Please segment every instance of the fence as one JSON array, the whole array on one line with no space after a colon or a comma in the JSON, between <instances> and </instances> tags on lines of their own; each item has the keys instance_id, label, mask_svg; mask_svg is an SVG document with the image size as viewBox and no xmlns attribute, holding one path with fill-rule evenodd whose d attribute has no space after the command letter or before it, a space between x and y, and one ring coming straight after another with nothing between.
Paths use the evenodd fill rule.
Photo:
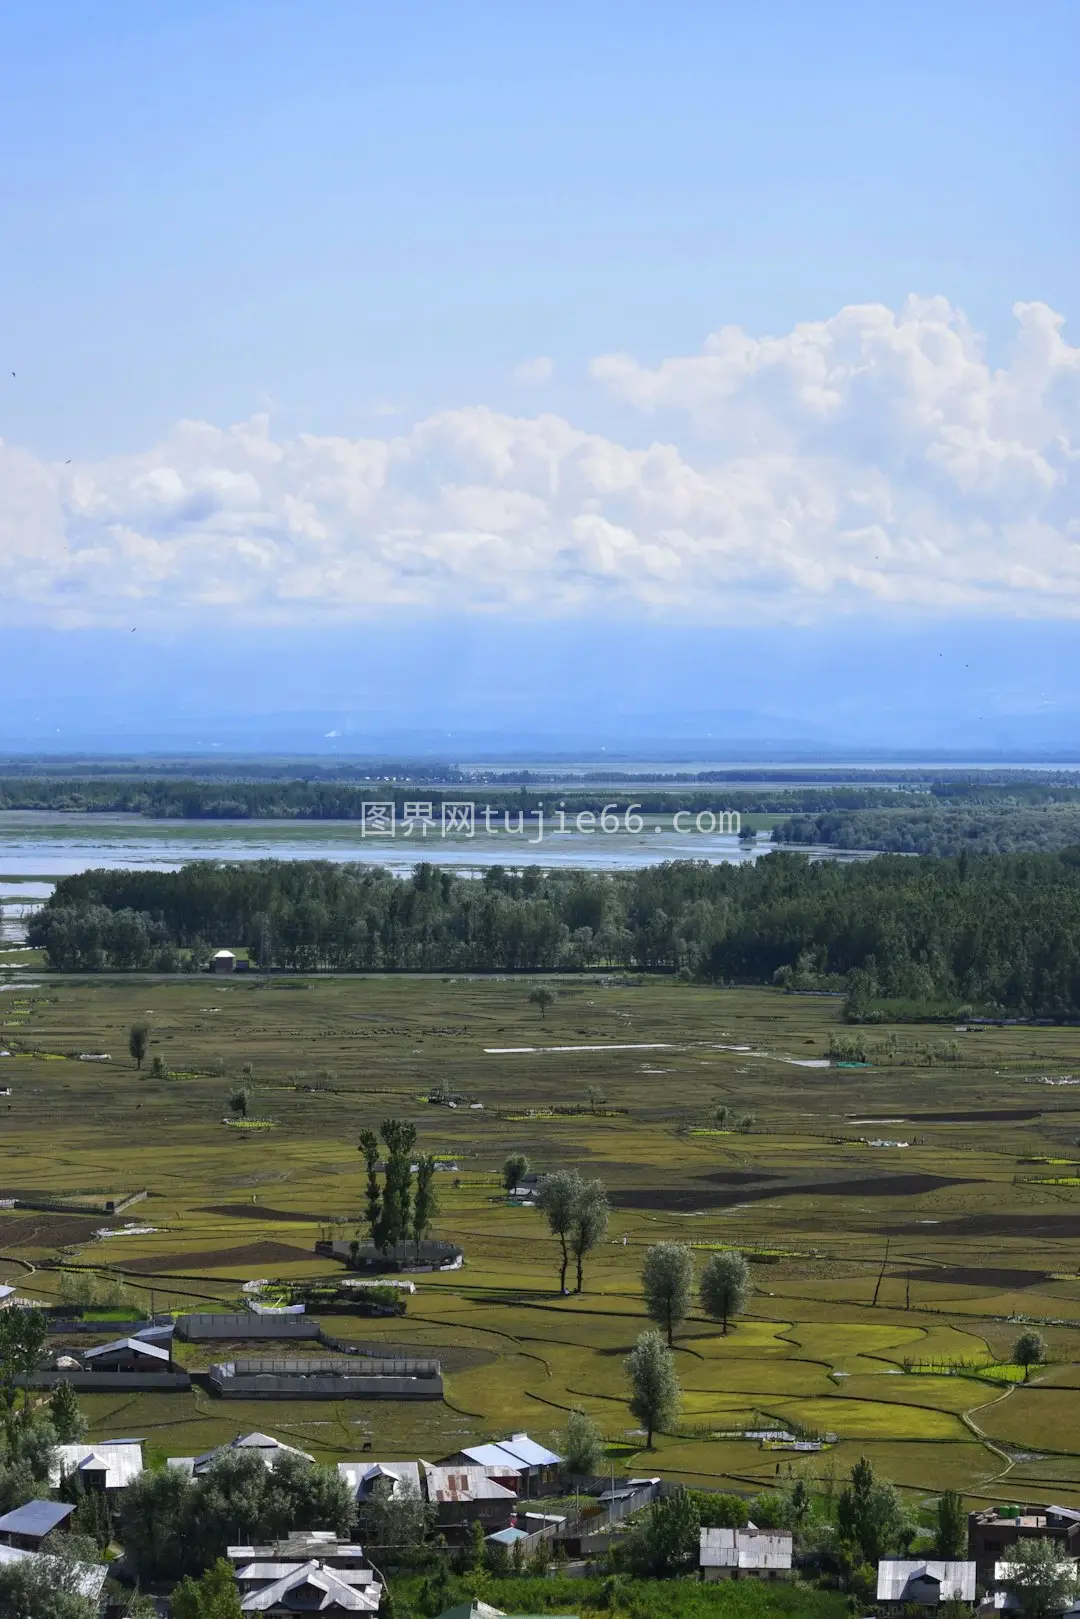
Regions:
<instances>
[{"instance_id":1,"label":"fence","mask_svg":"<svg viewBox=\"0 0 1080 1619\"><path fill-rule=\"evenodd\" d=\"M529 1537L529 1545L543 1541L582 1542L601 1534L630 1515L641 1510L660 1497L662 1486L651 1482L632 1491L620 1492L616 1499L599 1505L595 1512L583 1514L576 1519L545 1526Z\"/></svg>"},{"instance_id":2,"label":"fence","mask_svg":"<svg viewBox=\"0 0 1080 1619\"><path fill-rule=\"evenodd\" d=\"M59 1383L68 1383L73 1390L85 1392L150 1391L166 1391L187 1390L192 1380L187 1372L115 1372L55 1369L40 1371L25 1380L25 1387L51 1389Z\"/></svg>"},{"instance_id":3,"label":"fence","mask_svg":"<svg viewBox=\"0 0 1080 1619\"><path fill-rule=\"evenodd\" d=\"M175 1329L178 1336L189 1341L263 1339L320 1340L321 1330L318 1321L305 1316L261 1316L246 1312L232 1314L192 1314L176 1318Z\"/></svg>"},{"instance_id":4,"label":"fence","mask_svg":"<svg viewBox=\"0 0 1080 1619\"><path fill-rule=\"evenodd\" d=\"M431 1360L378 1360L343 1357L313 1357L301 1359L247 1358L211 1366L208 1376L212 1389L224 1398L335 1398L442 1399L443 1385L439 1363Z\"/></svg>"}]
</instances>

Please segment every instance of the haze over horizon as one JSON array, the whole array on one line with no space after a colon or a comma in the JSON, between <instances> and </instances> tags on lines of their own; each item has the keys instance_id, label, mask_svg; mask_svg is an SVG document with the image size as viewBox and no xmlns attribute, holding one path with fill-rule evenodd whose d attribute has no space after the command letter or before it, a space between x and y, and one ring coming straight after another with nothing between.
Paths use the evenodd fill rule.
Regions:
<instances>
[{"instance_id":1,"label":"haze over horizon","mask_svg":"<svg viewBox=\"0 0 1080 1619\"><path fill-rule=\"evenodd\" d=\"M217 0L153 8L15 0L0 24L0 137L9 155L0 189L0 571L6 651L0 749L399 751L698 748L843 756L934 751L1036 758L1080 754L1080 374L1076 77L1080 20L1066 0L792 6L777 14L732 4L408 7Z\"/></svg>"}]
</instances>

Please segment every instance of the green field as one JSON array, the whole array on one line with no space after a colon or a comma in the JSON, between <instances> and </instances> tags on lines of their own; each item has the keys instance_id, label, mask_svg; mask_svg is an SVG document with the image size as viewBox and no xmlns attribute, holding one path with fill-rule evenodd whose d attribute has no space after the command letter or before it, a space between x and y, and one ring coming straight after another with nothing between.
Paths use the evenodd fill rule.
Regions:
<instances>
[{"instance_id":1,"label":"green field","mask_svg":"<svg viewBox=\"0 0 1080 1619\"><path fill-rule=\"evenodd\" d=\"M888 1068L815 1068L840 1024L839 1000L601 976L564 981L545 1020L527 1000L528 982L508 979L66 979L43 976L0 992L0 1030L3 1139L0 1196L32 1191L91 1202L146 1186L151 1195L117 1218L49 1212L0 1212L0 1275L29 1296L55 1297L64 1264L118 1267L137 1298L160 1309L236 1302L247 1279L328 1275L312 1245L343 1219L351 1236L364 1193L358 1131L394 1114L416 1122L424 1150L451 1155L459 1170L441 1175L437 1234L462 1242L464 1270L420 1279L404 1320L322 1317L338 1336L440 1353L448 1392L441 1405L220 1402L202 1393L88 1398L93 1437L140 1434L166 1454L191 1454L247 1428L265 1428L330 1460L354 1456L368 1439L374 1455L439 1457L470 1441L521 1427L547 1438L577 1402L597 1415L619 1468L755 1488L792 1469L825 1480L867 1453L881 1472L919 1493L956 1486L975 1499L1080 1499L1080 1185L1045 1166L1080 1158L1080 1086L1045 1084L1079 1066L1077 1033L1063 1029L899 1030ZM646 1454L627 1408L621 1358L645 1324L636 1281L646 1246L661 1238L743 1247L756 1257L751 1311L726 1338L703 1316L686 1323L676 1353L685 1396L679 1426ZM555 1246L538 1211L506 1206L497 1178L505 1154L520 1147L540 1169L572 1164L607 1181L615 1207L607 1245L589 1263L582 1296L559 1297ZM1003 1366L1021 1318L1042 1322L1053 1360L1020 1386ZM724 1434L794 1424L837 1441L802 1457ZM138 1075L125 1055L129 1024L145 1017L174 1080ZM272 1127L244 1131L225 1126L227 1092L246 1061L254 1065L253 1115ZM718 1131L711 1122L717 1102L755 1118L751 1131ZM430 1105L426 1092L441 1080L483 1107ZM222 1357L221 1345L178 1347L193 1368ZM337 1076L311 1091L288 1077L326 1068ZM154 1232L99 1238L96 1229L151 1225ZM958 1058L935 1065L934 1043L956 1042Z\"/></svg>"}]
</instances>

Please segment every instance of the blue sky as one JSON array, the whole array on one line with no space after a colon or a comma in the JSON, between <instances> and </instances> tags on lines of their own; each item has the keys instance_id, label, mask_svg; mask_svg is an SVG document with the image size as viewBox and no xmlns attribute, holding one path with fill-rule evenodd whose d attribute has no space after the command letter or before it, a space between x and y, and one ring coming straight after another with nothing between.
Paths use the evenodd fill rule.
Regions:
<instances>
[{"instance_id":1,"label":"blue sky","mask_svg":"<svg viewBox=\"0 0 1080 1619\"><path fill-rule=\"evenodd\" d=\"M794 636L859 616L899 635L944 617L984 625L1075 616L1080 608L1077 448L1080 444L1078 10L1071 0L620 4L238 3L11 3L0 17L0 572L9 620L50 635L154 625L214 643L226 627L274 631L436 614L483 641L485 620L649 622L677 638L683 623L791 625Z\"/></svg>"}]
</instances>

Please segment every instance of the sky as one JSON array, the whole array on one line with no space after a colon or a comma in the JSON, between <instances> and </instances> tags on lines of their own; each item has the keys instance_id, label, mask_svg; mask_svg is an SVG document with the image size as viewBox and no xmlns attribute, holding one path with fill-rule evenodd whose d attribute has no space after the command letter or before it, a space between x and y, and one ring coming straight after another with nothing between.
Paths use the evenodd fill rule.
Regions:
<instances>
[{"instance_id":1,"label":"sky","mask_svg":"<svg viewBox=\"0 0 1080 1619\"><path fill-rule=\"evenodd\" d=\"M602 663L602 704L568 691L553 725L567 736L720 730L853 736L885 713L894 737L945 736L918 686L940 678L940 658L969 670L940 694L950 736L980 744L1035 719L1060 745L1074 733L1075 621L1080 614L1080 132L1076 98L1080 13L1072 0L812 0L406 4L232 0L136 3L7 0L0 20L0 603L22 680L0 720L0 745L112 733L117 671L144 666L125 638L151 639L181 681L159 687L186 739L225 720L214 668L267 668L288 653L290 682L269 707L230 674L229 724L270 735L281 714L348 714L349 735L491 732L475 676L527 645L530 663ZM536 729L535 678L503 684L497 730ZM861 720L829 672L836 645L859 646ZM651 696L618 674L646 644L656 680Z\"/></svg>"}]
</instances>

